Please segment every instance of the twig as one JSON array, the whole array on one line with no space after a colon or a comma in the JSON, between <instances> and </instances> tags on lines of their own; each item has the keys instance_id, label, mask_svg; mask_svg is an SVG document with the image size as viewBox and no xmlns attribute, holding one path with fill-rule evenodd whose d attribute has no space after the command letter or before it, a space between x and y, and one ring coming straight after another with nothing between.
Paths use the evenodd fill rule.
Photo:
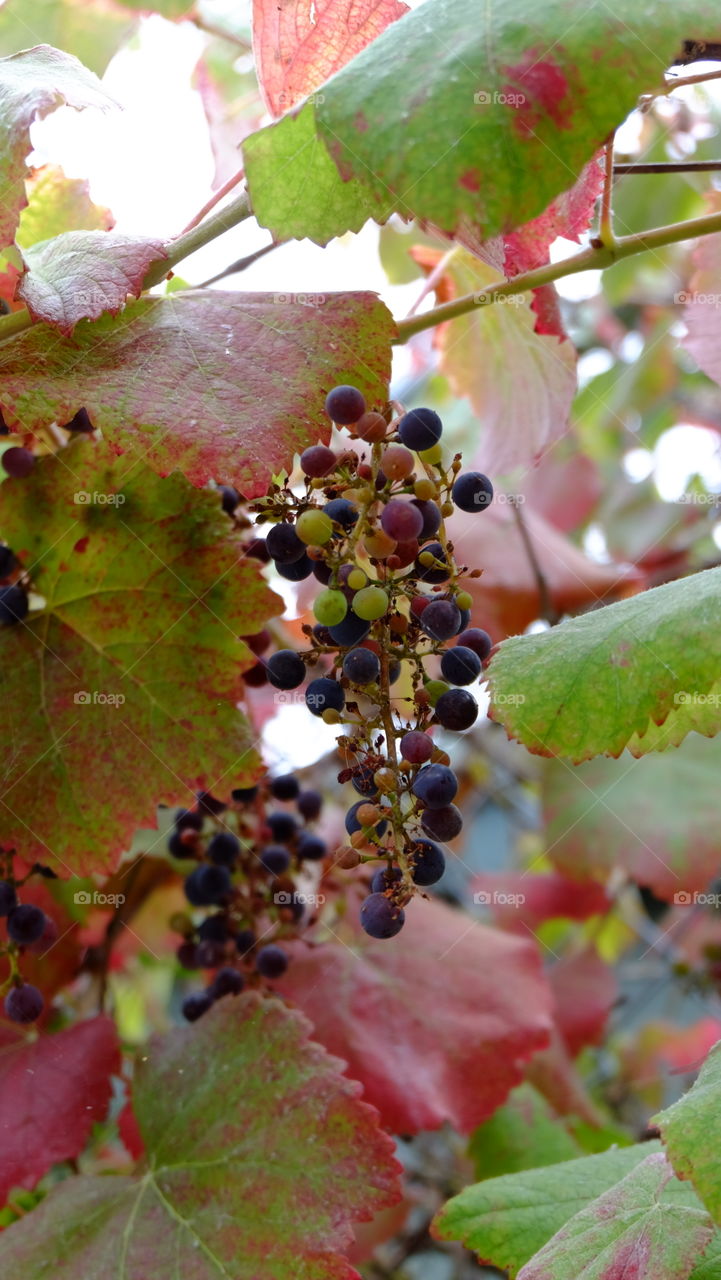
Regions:
<instances>
[{"instance_id":1,"label":"twig","mask_svg":"<svg viewBox=\"0 0 721 1280\"><path fill-rule=\"evenodd\" d=\"M613 155L615 131L607 139L605 146L605 156L604 183L601 204L598 238L602 245L609 248L614 246L615 240L613 229L612 196L613 178L614 174Z\"/></svg>"},{"instance_id":2,"label":"twig","mask_svg":"<svg viewBox=\"0 0 721 1280\"><path fill-rule=\"evenodd\" d=\"M201 222L207 215L245 176L245 170L242 168L223 184L209 199L206 203L183 230L182 235L185 235Z\"/></svg>"},{"instance_id":3,"label":"twig","mask_svg":"<svg viewBox=\"0 0 721 1280\"><path fill-rule=\"evenodd\" d=\"M271 243L236 261L212 277L202 282L198 287L206 287L230 275L237 274L243 271L281 245L281 241L272 241Z\"/></svg>"},{"instance_id":4,"label":"twig","mask_svg":"<svg viewBox=\"0 0 721 1280\"><path fill-rule=\"evenodd\" d=\"M552 602L547 581L539 562L531 539L522 514L520 505L511 494L510 503L522 541L538 587L540 602L540 616L552 626L558 623L561 617Z\"/></svg>"},{"instance_id":5,"label":"twig","mask_svg":"<svg viewBox=\"0 0 721 1280\"><path fill-rule=\"evenodd\" d=\"M695 172L712 172L721 170L721 160L713 160L711 161L696 161L657 163L616 163L613 167L613 174L657 174Z\"/></svg>"}]
</instances>

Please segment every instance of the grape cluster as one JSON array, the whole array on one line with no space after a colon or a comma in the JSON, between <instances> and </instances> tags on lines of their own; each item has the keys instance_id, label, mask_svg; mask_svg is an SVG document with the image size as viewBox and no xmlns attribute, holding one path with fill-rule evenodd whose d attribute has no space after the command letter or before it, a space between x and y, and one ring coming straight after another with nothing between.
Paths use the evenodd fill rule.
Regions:
<instances>
[{"instance_id":1,"label":"grape cluster","mask_svg":"<svg viewBox=\"0 0 721 1280\"><path fill-rule=\"evenodd\" d=\"M10 961L10 975L5 985L7 990L3 1006L5 1016L14 1022L28 1024L37 1020L44 1007L44 1000L40 991L33 985L23 981L19 971L19 958L25 949L33 950L41 947L54 928L53 923L41 908L29 903L20 903L18 899L18 889L20 885L9 870L5 878L0 879L0 916L6 919L8 942L2 950ZM36 872L53 877L53 873L36 864L29 874Z\"/></svg>"},{"instance_id":2,"label":"grape cluster","mask_svg":"<svg viewBox=\"0 0 721 1280\"><path fill-rule=\"evenodd\" d=\"M170 925L183 936L176 955L184 969L216 971L205 990L191 994L183 1003L183 1014L190 1022L197 1019L218 999L264 981L279 979L288 968L288 955L279 943L298 937L313 917L307 908L313 897L299 892L297 880L308 871L308 864L322 862L329 850L313 827L322 809L322 797L314 790L304 790L294 775L282 775L251 786L233 790L228 805L205 792L199 795L195 807L177 811L168 847L173 856L197 861L183 883L189 911L174 915Z\"/></svg>"},{"instance_id":3,"label":"grape cluster","mask_svg":"<svg viewBox=\"0 0 721 1280\"><path fill-rule=\"evenodd\" d=\"M266 683L285 693L304 687L304 702L312 714L346 729L338 744L347 766L338 776L360 795L346 815L347 844L336 851L335 862L348 868L383 859L360 913L361 926L374 938L392 937L404 925L404 908L416 891L441 879L445 860L439 844L457 837L463 821L454 801L458 786L447 755L432 739L433 728L462 732L474 725L479 707L469 687L477 681L493 644L486 632L469 624L472 599L462 580L479 574L458 565L443 522L455 510L484 512L493 500L493 486L485 474L462 471L459 454L447 468L442 462L440 417L431 408L417 408L396 416L368 410L361 392L352 386L338 386L329 393L325 408L332 421L369 447L366 454L314 445L299 457L306 488L299 497L289 486L276 484L250 509L259 524L272 522L266 537L254 536L246 545L246 554L275 565L277 573L295 582L314 577L321 586L312 606L316 625L303 628L309 645L301 651L283 648L268 655L270 636L254 649L258 660L245 677L250 686ZM404 677L400 694L391 690Z\"/></svg>"}]
</instances>

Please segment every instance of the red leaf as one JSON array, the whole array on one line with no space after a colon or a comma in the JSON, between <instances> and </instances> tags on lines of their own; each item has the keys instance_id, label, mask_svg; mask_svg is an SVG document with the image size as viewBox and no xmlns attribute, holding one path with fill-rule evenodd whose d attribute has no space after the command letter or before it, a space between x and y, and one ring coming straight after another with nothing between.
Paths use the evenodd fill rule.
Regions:
<instances>
[{"instance_id":1,"label":"red leaf","mask_svg":"<svg viewBox=\"0 0 721 1280\"><path fill-rule=\"evenodd\" d=\"M314 1022L315 1036L333 1053L347 1060L349 1075L363 1082L366 1099L378 1108L384 1123L395 1132L410 1133L437 1128L447 1121L463 1133L469 1132L497 1108L522 1077L522 1063L547 1040L549 1029L549 995L533 943L494 931L437 902L416 901L408 911L402 935L391 941L371 941L356 925L346 946L342 941L310 947L296 945L294 960L280 985L283 993L295 1001Z\"/></svg>"},{"instance_id":2,"label":"red leaf","mask_svg":"<svg viewBox=\"0 0 721 1280\"><path fill-rule=\"evenodd\" d=\"M576 183L567 191L558 196L539 216L504 237L505 255L505 274L511 277L545 264L549 261L549 246L559 235L578 242L582 233L586 231L591 221L596 200L603 186L604 170L598 158L594 158L585 167Z\"/></svg>"},{"instance_id":3,"label":"red leaf","mask_svg":"<svg viewBox=\"0 0 721 1280\"><path fill-rule=\"evenodd\" d=\"M575 1057L584 1046L599 1043L610 1011L617 997L617 985L612 969L602 961L595 948L589 947L582 952L566 954L548 970L548 975L556 1003L558 1027L570 1053Z\"/></svg>"},{"instance_id":4,"label":"red leaf","mask_svg":"<svg viewBox=\"0 0 721 1280\"><path fill-rule=\"evenodd\" d=\"M253 44L258 78L268 109L278 117L327 80L379 35L389 25L408 12L408 6L400 0L317 0L313 6L305 0L255 0L253 7Z\"/></svg>"},{"instance_id":5,"label":"red leaf","mask_svg":"<svg viewBox=\"0 0 721 1280\"><path fill-rule=\"evenodd\" d=\"M0 1031L0 1129L3 1157L0 1163L0 1194L3 1204L10 1189L15 1186L32 1188L54 1163L74 1158L83 1150L93 1125L105 1117L111 1094L110 1076L119 1069L120 1058L114 1022L107 1017L97 1017L29 1043L22 1031L4 1023Z\"/></svg>"},{"instance_id":6,"label":"red leaf","mask_svg":"<svg viewBox=\"0 0 721 1280\"><path fill-rule=\"evenodd\" d=\"M527 928L534 929L547 920L562 917L575 920L584 920L596 914L602 914L609 910L611 903L601 885L593 881L577 882L557 873L543 874L488 872L473 877L473 894L483 893L495 918L503 927L517 928L519 932Z\"/></svg>"},{"instance_id":7,"label":"red leaf","mask_svg":"<svg viewBox=\"0 0 721 1280\"><path fill-rule=\"evenodd\" d=\"M145 1150L145 1146L130 1099L129 1098L118 1117L118 1129L121 1140L132 1157L137 1160L142 1156Z\"/></svg>"}]
</instances>

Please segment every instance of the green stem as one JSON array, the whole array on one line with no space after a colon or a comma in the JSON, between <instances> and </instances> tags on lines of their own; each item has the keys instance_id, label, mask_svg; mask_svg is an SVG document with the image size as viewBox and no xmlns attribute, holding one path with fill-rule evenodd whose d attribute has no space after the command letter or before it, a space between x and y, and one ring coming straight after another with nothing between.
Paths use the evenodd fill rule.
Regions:
<instances>
[{"instance_id":1,"label":"green stem","mask_svg":"<svg viewBox=\"0 0 721 1280\"><path fill-rule=\"evenodd\" d=\"M721 212L635 234L618 238L613 246L593 245L574 256L557 263L551 263L504 281L488 285L478 292L460 297L422 314L398 322L396 343L404 343L417 333L470 312L479 306L487 306L504 297L520 294L571 275L611 266L616 262L639 253L656 249L675 243L721 231Z\"/></svg>"}]
</instances>

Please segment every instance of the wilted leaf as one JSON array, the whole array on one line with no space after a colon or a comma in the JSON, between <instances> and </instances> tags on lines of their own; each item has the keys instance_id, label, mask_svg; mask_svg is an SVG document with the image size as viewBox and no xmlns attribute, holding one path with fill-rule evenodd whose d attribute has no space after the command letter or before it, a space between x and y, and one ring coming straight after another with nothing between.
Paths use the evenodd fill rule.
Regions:
<instances>
[{"instance_id":1,"label":"wilted leaf","mask_svg":"<svg viewBox=\"0 0 721 1280\"><path fill-rule=\"evenodd\" d=\"M684 1097L652 1118L650 1123L659 1126L668 1156L679 1178L689 1179L716 1222L721 1221L721 1183L718 1176L719 1120L719 1108L721 1100L721 1041L710 1052L694 1085Z\"/></svg>"},{"instance_id":2,"label":"wilted leaf","mask_svg":"<svg viewBox=\"0 0 721 1280\"><path fill-rule=\"evenodd\" d=\"M353 1239L350 1225L398 1199L398 1170L391 1140L379 1129L374 1111L358 1098L358 1086L339 1075L338 1064L309 1039L306 1021L280 1004L251 994L222 1001L199 1022L155 1039L139 1064L134 1079L134 1108L147 1152L147 1167L136 1176L73 1177L54 1189L37 1209L0 1236L0 1264L4 1274L46 1280L50 1265L55 1280L108 1280L115 1276L133 1280L172 1275L179 1280L260 1280L352 1280L357 1273L339 1254Z\"/></svg>"},{"instance_id":3,"label":"wilted leaf","mask_svg":"<svg viewBox=\"0 0 721 1280\"><path fill-rule=\"evenodd\" d=\"M43 321L68 336L81 319L96 319L105 312L115 315L124 307L129 295L139 297L149 265L168 256L161 241L101 231L69 231L25 250L24 257L27 269L17 291L36 321Z\"/></svg>"}]
</instances>

